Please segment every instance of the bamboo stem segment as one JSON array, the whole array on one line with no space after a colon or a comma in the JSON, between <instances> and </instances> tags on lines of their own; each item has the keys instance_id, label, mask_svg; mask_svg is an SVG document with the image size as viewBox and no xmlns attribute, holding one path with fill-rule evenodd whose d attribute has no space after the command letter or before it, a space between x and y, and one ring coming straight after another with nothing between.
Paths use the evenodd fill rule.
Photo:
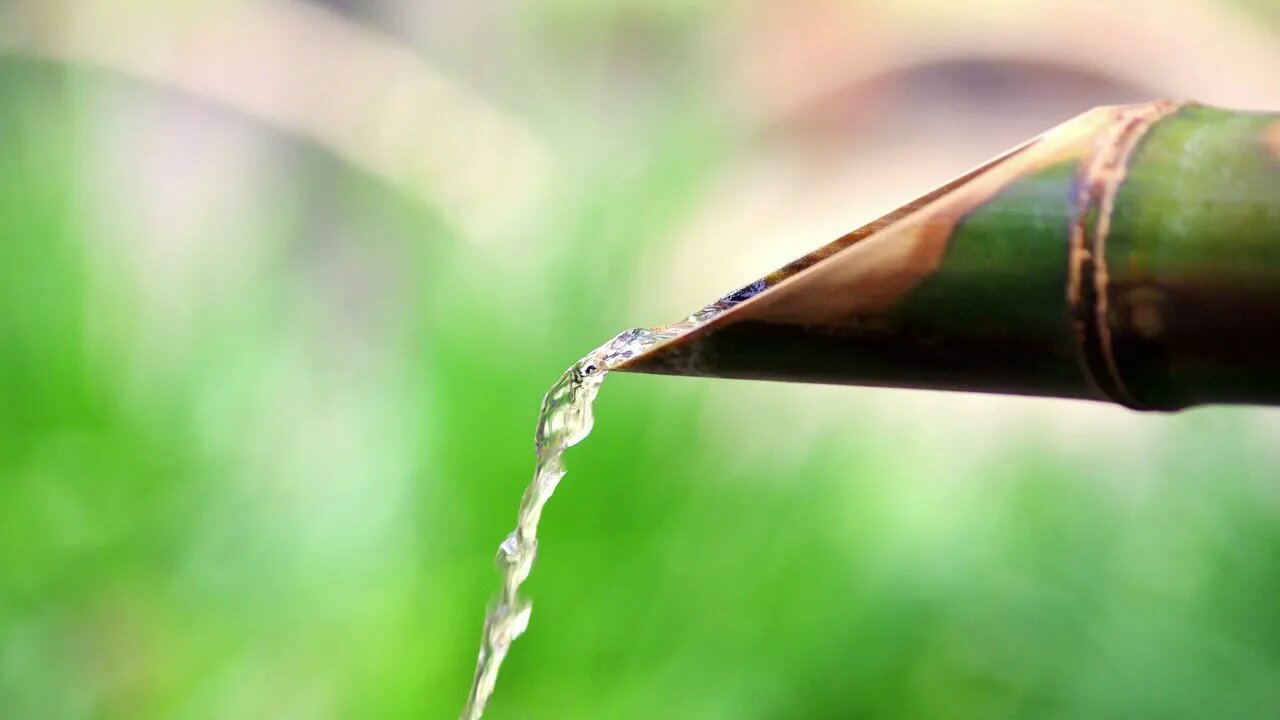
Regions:
<instances>
[{"instance_id":1,"label":"bamboo stem segment","mask_svg":"<svg viewBox=\"0 0 1280 720\"><path fill-rule=\"evenodd\" d=\"M1232 112L1199 105L1162 102L1092 110L900 209L755 282L738 305L701 328L630 360L623 371L1009 393L1104 400L1143 410L1173 410L1204 403L1280 404L1280 114Z\"/></svg>"}]
</instances>

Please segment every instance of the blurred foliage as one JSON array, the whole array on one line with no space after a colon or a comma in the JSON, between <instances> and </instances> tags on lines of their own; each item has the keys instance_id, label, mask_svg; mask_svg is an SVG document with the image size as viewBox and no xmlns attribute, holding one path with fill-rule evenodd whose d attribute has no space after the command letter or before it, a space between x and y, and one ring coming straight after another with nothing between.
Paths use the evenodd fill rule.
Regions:
<instances>
[{"instance_id":1,"label":"blurred foliage","mask_svg":"<svg viewBox=\"0 0 1280 720\"><path fill-rule=\"evenodd\" d=\"M672 230L741 142L725 109L700 92L696 71L647 96L644 111L583 137L556 124L556 96L535 114L571 169L537 222L524 230L520 263L456 235L442 219L308 145L187 99L168 98L210 133L240 133L271 162L257 184L233 188L182 237L161 234L121 208L130 200L149 218L195 190L175 175L172 195L145 179L155 153L176 152L141 128L125 128L124 151L104 155L106 117L164 94L107 74L6 59L0 65L0 718L406 718L455 716L471 676L485 602L498 583L491 561L531 469L533 420L540 396L564 366L624 325L670 319L630 317L647 286L634 263L670 241ZM852 388L823 396L839 407L800 407L799 416L824 416L816 432L788 440L795 416L777 410L792 389L621 375L601 393L596 434L567 458L571 473L546 513L530 631L511 651L491 712L492 718L1259 717L1280 708L1280 497L1266 411L1215 409L1141 421L1150 432L1111 443L1056 437L1052 424L992 424L994 452L967 455L955 437L975 420L940 398L921 411L886 409ZM559 2L542 11L553 25L640 11L634 3ZM690 18L683 3L642 10L674 28ZM195 142L175 154L209 164L219 155ZM197 259L173 260L181 242ZM752 440L743 426L782 441Z\"/></svg>"}]
</instances>

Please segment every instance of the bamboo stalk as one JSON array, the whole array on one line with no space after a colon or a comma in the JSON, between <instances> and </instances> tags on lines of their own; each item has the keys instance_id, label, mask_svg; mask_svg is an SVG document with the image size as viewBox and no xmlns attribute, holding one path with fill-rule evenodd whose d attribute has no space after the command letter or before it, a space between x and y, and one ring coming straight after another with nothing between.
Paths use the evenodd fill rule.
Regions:
<instances>
[{"instance_id":1,"label":"bamboo stalk","mask_svg":"<svg viewBox=\"0 0 1280 720\"><path fill-rule=\"evenodd\" d=\"M618 369L639 372L976 391L1102 400L1144 410L1173 410L1204 403L1280 404L1280 114L1232 112L1199 105L1163 102L1092 110L927 195L769 275L738 294L742 302L705 326L638 356Z\"/></svg>"}]
</instances>

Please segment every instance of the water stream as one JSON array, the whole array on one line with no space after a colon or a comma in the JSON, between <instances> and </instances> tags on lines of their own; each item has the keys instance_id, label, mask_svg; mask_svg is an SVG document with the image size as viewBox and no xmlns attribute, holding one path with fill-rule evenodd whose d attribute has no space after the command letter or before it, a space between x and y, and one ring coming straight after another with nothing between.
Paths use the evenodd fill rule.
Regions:
<instances>
[{"instance_id":1,"label":"water stream","mask_svg":"<svg viewBox=\"0 0 1280 720\"><path fill-rule=\"evenodd\" d=\"M553 385L544 398L535 434L536 462L533 480L522 497L515 528L500 545L497 560L503 588L491 603L486 616L476 672L462 720L479 720L493 692L500 667L513 641L526 630L532 603L519 595L519 589L529 575L537 552L537 528L545 505L566 472L562 459L565 450L583 440L591 431L593 424L593 402L607 373L631 357L702 326L727 309L763 289L763 283L756 283L732 294L676 323L649 329L633 329L621 333L570 367Z\"/></svg>"}]
</instances>

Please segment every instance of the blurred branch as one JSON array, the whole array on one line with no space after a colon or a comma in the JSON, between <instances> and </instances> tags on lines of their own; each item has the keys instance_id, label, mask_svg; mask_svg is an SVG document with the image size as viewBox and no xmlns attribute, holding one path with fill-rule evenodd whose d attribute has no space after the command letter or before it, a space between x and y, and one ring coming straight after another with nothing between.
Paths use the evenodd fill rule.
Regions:
<instances>
[{"instance_id":1,"label":"blurred branch","mask_svg":"<svg viewBox=\"0 0 1280 720\"><path fill-rule=\"evenodd\" d=\"M99 67L142 79L218 103L294 135L310 139L360 169L441 210L448 220L472 240L490 240L517 226L533 207L552 165L548 151L521 122L490 105L467 86L428 64L406 47L327 10L295 0L242 0L216 3L101 0L17 0L0 7L0 52Z\"/></svg>"},{"instance_id":2,"label":"blurred branch","mask_svg":"<svg viewBox=\"0 0 1280 720\"><path fill-rule=\"evenodd\" d=\"M874 79L902 74L915 68L969 58L1066 67L1164 95L1242 109L1280 108L1280 88L1274 77L1280 65L1280 38L1276 30L1231 3L1218 0L1113 0L1103 3L1086 0L973 0L961 3L920 0L897 2L810 0L813 13L796 13L787 0L765 2L765 15L750 22L736 62L747 69L752 105L764 108L764 124L772 124L827 96Z\"/></svg>"}]
</instances>

